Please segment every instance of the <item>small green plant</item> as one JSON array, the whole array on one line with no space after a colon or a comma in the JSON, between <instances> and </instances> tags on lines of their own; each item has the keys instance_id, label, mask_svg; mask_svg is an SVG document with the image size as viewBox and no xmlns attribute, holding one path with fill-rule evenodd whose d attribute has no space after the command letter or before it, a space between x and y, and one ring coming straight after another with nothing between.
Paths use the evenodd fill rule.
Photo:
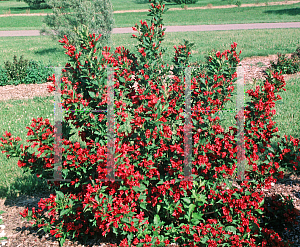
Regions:
<instances>
[{"instance_id":1,"label":"small green plant","mask_svg":"<svg viewBox=\"0 0 300 247\"><path fill-rule=\"evenodd\" d=\"M271 69L273 69L276 73L276 71L278 72L282 71L283 74L293 74L298 72L299 70L300 72L300 59L296 56L289 58L285 55L280 53L276 54L278 55L277 62L273 61L271 61Z\"/></svg>"},{"instance_id":2,"label":"small green plant","mask_svg":"<svg viewBox=\"0 0 300 247\"><path fill-rule=\"evenodd\" d=\"M101 33L100 43L101 41L101 46L105 46L109 44L112 30L114 23L112 4L110 0L84 0L80 1L76 0L71 0L67 1L63 0L48 0L47 2L51 7L54 15L46 16L43 22L45 24L39 32L50 35L53 41L59 39L63 39L65 35L69 37L70 43L77 47L81 45L80 41L76 31L80 24L88 27L90 31L98 37ZM56 34L53 34L53 29ZM102 14L95 14L100 13Z\"/></svg>"},{"instance_id":3,"label":"small green plant","mask_svg":"<svg viewBox=\"0 0 300 247\"><path fill-rule=\"evenodd\" d=\"M8 81L8 78L6 70L0 67L0 86L2 86L7 85Z\"/></svg>"},{"instance_id":4,"label":"small green plant","mask_svg":"<svg viewBox=\"0 0 300 247\"><path fill-rule=\"evenodd\" d=\"M235 4L236 6L240 7L241 5L241 1L239 0L237 0Z\"/></svg>"},{"instance_id":5,"label":"small green plant","mask_svg":"<svg viewBox=\"0 0 300 247\"><path fill-rule=\"evenodd\" d=\"M18 61L16 56L14 56L13 63L7 60L4 64L4 68L0 68L0 86L10 85L27 84L36 84L45 83L48 77L53 73L53 69L45 67L42 62L36 61L32 61L24 60L23 54Z\"/></svg>"},{"instance_id":6,"label":"small green plant","mask_svg":"<svg viewBox=\"0 0 300 247\"><path fill-rule=\"evenodd\" d=\"M28 60L24 60L22 54L18 62L17 57L18 56L14 55L13 62L12 64L10 61L6 61L4 64L4 66L7 72L7 76L9 81L14 81L21 80L26 77L26 70L29 64Z\"/></svg>"},{"instance_id":7,"label":"small green plant","mask_svg":"<svg viewBox=\"0 0 300 247\"><path fill-rule=\"evenodd\" d=\"M54 70L50 68L46 68L40 61L35 61L31 60L27 69L26 70L26 77L20 82L23 84L39 84L44 83L46 82L48 77L51 76Z\"/></svg>"}]
</instances>

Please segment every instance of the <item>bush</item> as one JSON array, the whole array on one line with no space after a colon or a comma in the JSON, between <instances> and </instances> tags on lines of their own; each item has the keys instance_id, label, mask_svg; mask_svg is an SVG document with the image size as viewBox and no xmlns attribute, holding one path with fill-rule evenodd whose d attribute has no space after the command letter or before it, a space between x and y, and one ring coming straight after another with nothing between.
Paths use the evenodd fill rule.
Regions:
<instances>
[{"instance_id":1,"label":"bush","mask_svg":"<svg viewBox=\"0 0 300 247\"><path fill-rule=\"evenodd\" d=\"M29 64L28 60L24 60L22 54L20 57L18 62L17 57L18 56L14 55L13 62L12 64L10 61L8 61L4 62L4 67L7 72L8 80L9 81L22 81L26 76L26 70Z\"/></svg>"},{"instance_id":2,"label":"bush","mask_svg":"<svg viewBox=\"0 0 300 247\"><path fill-rule=\"evenodd\" d=\"M26 3L31 7L29 8L36 9L42 9L51 8L46 2L45 0L18 0L19 2L22 1Z\"/></svg>"},{"instance_id":3,"label":"bush","mask_svg":"<svg viewBox=\"0 0 300 247\"><path fill-rule=\"evenodd\" d=\"M68 36L71 44L72 44L76 47L80 47L81 43L79 42L79 38L75 29L82 25L87 26L90 31L94 33L98 37L101 32L100 42L102 46L108 45L110 41L110 37L114 22L112 6L110 0L84 0L80 1L76 0L47 0L47 4L53 9L53 15L47 15L43 21L44 23L43 27L40 31L41 34L45 33L51 36L53 40L57 41L57 39L63 39L64 35ZM55 34L51 31L54 30Z\"/></svg>"},{"instance_id":4,"label":"bush","mask_svg":"<svg viewBox=\"0 0 300 247\"><path fill-rule=\"evenodd\" d=\"M50 68L46 68L43 63L39 61L35 61L31 60L26 70L26 77L22 80L22 84L39 84L47 82L47 78L53 74L54 69Z\"/></svg>"},{"instance_id":5,"label":"bush","mask_svg":"<svg viewBox=\"0 0 300 247\"><path fill-rule=\"evenodd\" d=\"M230 98L237 78L236 67L239 62L239 56L236 52L237 43L233 43L230 50L213 52L208 56L203 73L193 69L191 77L192 108L203 112L192 114L193 140L192 181L183 181L184 147L184 126L185 82L181 72L167 65L163 60L164 49L160 46L165 34L161 17L164 12L163 0L152 0L149 14L151 23L142 22L134 28L139 31L137 53L133 54L123 47L118 47L113 54L108 47L100 48L98 41L86 28L78 33L83 46L78 50L69 42L67 36L60 40L70 57L67 70L73 74L70 78L62 77L62 107L67 110L107 110L109 99L106 66L113 67L114 84L115 145L116 177L121 180L111 180L106 176L112 171L108 168L109 146L107 132L108 114L77 111L67 111L62 124L62 178L72 182L49 181L49 185L56 190L55 194L38 202L39 209L25 210L21 214L40 228L59 239L62 246L66 238L87 240L94 235L106 236L110 233L121 242L118 246L164 246L172 241L184 246L238 246L288 246L274 232L262 226L260 220L263 202L262 193L255 193L254 188L268 187L278 177L282 177L284 173L278 172L279 165L273 164L272 156L281 152L268 145L278 130L272 120L274 114L272 108L278 92L284 89L285 83L281 75L274 73L266 80L262 88L247 91L251 99L245 110L245 141L246 157L253 170L245 172L246 181L238 181L239 188L229 185L228 176L232 176L236 167L237 150L235 137L238 132L237 128L231 126L226 133L218 120L210 110L222 109ZM2 142L8 157L13 154L19 157L18 166L29 170L41 178L52 179L54 167L54 126L46 119L32 119L27 135L32 145L19 145L20 138L14 138L7 131ZM186 42L175 48L174 63L180 65L188 64L191 45ZM86 146L70 141L70 129L74 125L77 129L80 137ZM256 163L258 149L264 156ZM54 83L57 79L54 75L48 79ZM131 86L137 82L136 92ZM29 150L29 146L39 151Z\"/></svg>"},{"instance_id":6,"label":"bush","mask_svg":"<svg viewBox=\"0 0 300 247\"><path fill-rule=\"evenodd\" d=\"M289 58L285 55L280 53L277 54L278 56L276 64L275 61L271 61L271 69L277 72L283 71L281 72L284 74L293 74L298 72L299 70L300 72L300 59L296 56L291 57L293 58Z\"/></svg>"},{"instance_id":7,"label":"bush","mask_svg":"<svg viewBox=\"0 0 300 247\"><path fill-rule=\"evenodd\" d=\"M4 68L0 68L0 85L3 86L8 85L31 84L38 84L45 83L48 77L52 74L54 70L50 68L45 68L44 64L40 61L26 60L23 59L23 54L20 58L18 62L17 57L15 54L12 64L9 60L4 63Z\"/></svg>"}]
</instances>

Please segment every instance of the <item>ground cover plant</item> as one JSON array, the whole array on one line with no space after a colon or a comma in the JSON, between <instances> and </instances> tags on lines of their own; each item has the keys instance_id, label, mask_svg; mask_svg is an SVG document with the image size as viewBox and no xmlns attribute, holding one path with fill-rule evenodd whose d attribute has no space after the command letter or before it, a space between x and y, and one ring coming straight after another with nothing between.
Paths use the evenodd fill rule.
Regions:
<instances>
[{"instance_id":1,"label":"ground cover plant","mask_svg":"<svg viewBox=\"0 0 300 247\"><path fill-rule=\"evenodd\" d=\"M246 172L246 178L253 181L240 183L241 189L232 188L223 190L219 185L236 169L235 161L237 149L234 139L238 129L231 127L226 133L211 112L200 114L192 113L193 137L193 181L183 181L182 169L183 163L184 81L180 79L182 70L172 68L173 80L165 76L171 69L162 60L163 49L159 47L164 35L161 16L164 10L160 7L163 1L152 1L151 12L151 24L144 22L137 26L139 45L137 54L133 54L120 46L113 55L107 47L100 49L94 35L86 36L82 31L83 49L77 48L68 43L67 36L62 40L71 58L69 71L74 73L72 78L63 77L63 106L67 109L82 109L82 105L90 109L106 109L108 98L106 83L106 65L123 68L114 71L116 99L116 127L117 141L116 152L122 155L117 158L116 176L125 179L121 182L113 181L100 182L108 176L105 137L107 119L104 114L95 115L77 112L67 114L63 127L63 178L70 178L73 182L64 184L59 182L49 183L57 192L48 199L40 201L38 210L24 211L23 216L35 221L38 227L56 236L63 243L66 237L85 238L90 235L112 232L122 240L119 246L145 246L167 244L171 241L186 245L214 246L220 244L231 246L242 244L272 246L285 245L276 233L261 225L263 198L257 193L253 193L253 187L268 186L284 173L279 169L283 158L291 154L291 149L282 152L269 144L271 139L278 131L271 119L274 114L274 101L280 99L277 94L285 85L283 77L277 73L270 73L263 86L247 92L252 98L245 111L246 118L245 125L247 130L245 136L247 161L254 169ZM194 70L192 77L193 110L216 110L224 107L224 103L229 100L236 77L235 67L239 61L235 42L228 51L209 54L205 71ZM8 154L20 157L19 166L27 168L42 178L53 178L53 127L47 119L38 118L34 120L27 132L33 147L38 146L39 155L26 151L29 147L20 146L17 139L6 133L2 142ZM186 43L175 47L174 65L187 66L190 48ZM79 133L88 148L82 148L79 143L70 143L70 125L83 128ZM128 87L138 81L138 93ZM291 139L293 146L298 147L299 139ZM258 150L262 153L262 159L258 160L256 154ZM298 150L294 150L296 159ZM55 81L54 75L50 80ZM297 168L296 162L292 164Z\"/></svg>"}]
</instances>

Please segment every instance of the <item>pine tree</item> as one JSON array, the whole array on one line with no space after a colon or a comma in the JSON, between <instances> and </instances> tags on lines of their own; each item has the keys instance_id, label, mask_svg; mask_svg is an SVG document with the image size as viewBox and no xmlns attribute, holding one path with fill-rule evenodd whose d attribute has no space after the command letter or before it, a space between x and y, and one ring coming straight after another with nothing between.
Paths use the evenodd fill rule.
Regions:
<instances>
[{"instance_id":1,"label":"pine tree","mask_svg":"<svg viewBox=\"0 0 300 247\"><path fill-rule=\"evenodd\" d=\"M80 45L78 41L78 35L75 31L75 28L79 28L84 25L87 26L90 33L95 33L97 38L101 33L102 35L100 41L103 46L108 45L110 41L111 32L114 24L112 6L110 0L46 0L46 2L52 9L54 15L47 15L43 21L45 23L40 31L40 34L47 34L51 36L53 40L62 39L66 34L71 44L77 47Z\"/></svg>"}]
</instances>

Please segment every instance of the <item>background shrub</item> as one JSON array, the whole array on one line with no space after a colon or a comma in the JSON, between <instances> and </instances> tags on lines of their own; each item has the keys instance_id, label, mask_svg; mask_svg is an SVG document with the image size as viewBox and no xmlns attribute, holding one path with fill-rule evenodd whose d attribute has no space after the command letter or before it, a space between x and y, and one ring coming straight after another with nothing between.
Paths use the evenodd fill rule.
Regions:
<instances>
[{"instance_id":1,"label":"background shrub","mask_svg":"<svg viewBox=\"0 0 300 247\"><path fill-rule=\"evenodd\" d=\"M52 8L44 1L46 0L18 0L19 2L22 1L26 3L31 7L29 8L37 9L41 9Z\"/></svg>"},{"instance_id":2,"label":"background shrub","mask_svg":"<svg viewBox=\"0 0 300 247\"><path fill-rule=\"evenodd\" d=\"M300 59L300 45L292 55L292 58L296 57Z\"/></svg>"},{"instance_id":3,"label":"background shrub","mask_svg":"<svg viewBox=\"0 0 300 247\"><path fill-rule=\"evenodd\" d=\"M9 61L4 62L4 67L7 72L7 76L9 81L23 80L26 76L26 70L29 64L28 60L25 59L24 61L23 56L22 54L18 62L17 57L15 54L12 63Z\"/></svg>"},{"instance_id":4,"label":"background shrub","mask_svg":"<svg viewBox=\"0 0 300 247\"><path fill-rule=\"evenodd\" d=\"M112 6L110 0L84 0L80 1L76 0L47 0L47 4L53 9L53 15L47 15L43 21L45 24L40 31L41 35L43 33L50 35L54 42L58 39L63 39L64 35L68 36L70 43L77 47L81 45L78 35L73 28L78 28L79 26L84 25L88 27L92 34L93 32L97 37L102 34L100 41L103 46L108 45L110 38L114 22ZM51 31L54 30L55 34Z\"/></svg>"},{"instance_id":5,"label":"background shrub","mask_svg":"<svg viewBox=\"0 0 300 247\"><path fill-rule=\"evenodd\" d=\"M8 79L7 75L7 71L3 68L0 67L0 86L2 86L7 85Z\"/></svg>"},{"instance_id":6,"label":"background shrub","mask_svg":"<svg viewBox=\"0 0 300 247\"><path fill-rule=\"evenodd\" d=\"M280 53L276 54L278 55L277 62L273 61L271 61L271 69L272 69L276 72L280 72L281 70L283 74L293 74L298 72L299 70L300 72L300 61L298 57L299 56L294 56L291 58L289 58L285 55Z\"/></svg>"},{"instance_id":7,"label":"background shrub","mask_svg":"<svg viewBox=\"0 0 300 247\"><path fill-rule=\"evenodd\" d=\"M43 63L39 61L35 61L31 60L29 61L23 58L23 54L20 58L18 62L17 57L15 54L13 62L7 61L4 63L4 68L0 68L0 86L10 85L29 84L38 84L45 83L50 75L51 76L54 70L50 68L46 68Z\"/></svg>"},{"instance_id":8,"label":"background shrub","mask_svg":"<svg viewBox=\"0 0 300 247\"><path fill-rule=\"evenodd\" d=\"M50 68L45 68L44 64L43 63L39 61L35 61L31 60L27 69L26 70L26 77L22 80L22 84L39 84L44 83L48 80L46 79L53 74L54 70Z\"/></svg>"}]
</instances>

